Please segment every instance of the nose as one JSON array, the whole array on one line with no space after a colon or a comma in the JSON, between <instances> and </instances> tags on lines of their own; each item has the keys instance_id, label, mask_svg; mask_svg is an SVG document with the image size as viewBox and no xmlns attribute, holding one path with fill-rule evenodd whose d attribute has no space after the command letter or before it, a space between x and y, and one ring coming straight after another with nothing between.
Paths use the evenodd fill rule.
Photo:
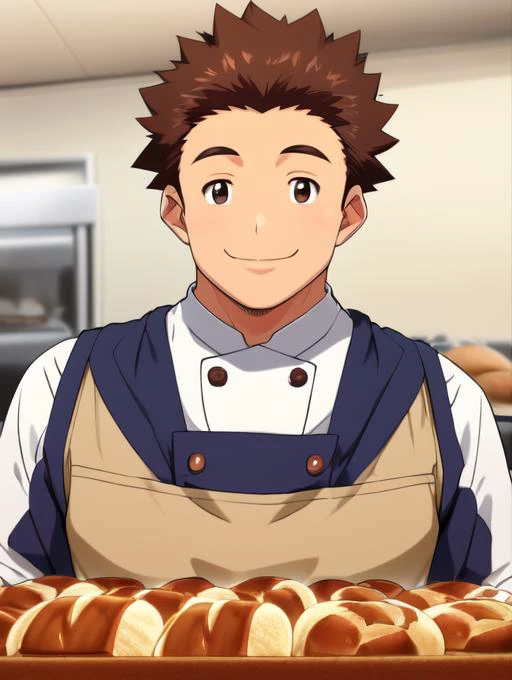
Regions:
<instances>
[{"instance_id":1,"label":"nose","mask_svg":"<svg viewBox=\"0 0 512 680\"><path fill-rule=\"evenodd\" d=\"M257 214L256 219L256 226L255 230L256 234L258 233L258 229L262 227L265 223L266 221L263 215L261 214Z\"/></svg>"}]
</instances>

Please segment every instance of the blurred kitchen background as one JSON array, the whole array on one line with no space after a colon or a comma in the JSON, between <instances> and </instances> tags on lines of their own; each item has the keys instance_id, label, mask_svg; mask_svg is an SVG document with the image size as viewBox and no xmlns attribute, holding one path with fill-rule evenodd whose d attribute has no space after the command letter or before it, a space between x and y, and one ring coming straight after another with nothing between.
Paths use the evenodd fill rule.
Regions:
<instances>
[{"instance_id":1,"label":"blurred kitchen background","mask_svg":"<svg viewBox=\"0 0 512 680\"><path fill-rule=\"evenodd\" d=\"M0 0L0 422L25 369L43 350L87 327L136 318L152 308L181 299L196 275L189 250L160 221L160 192L146 189L154 174L130 167L150 139L134 118L149 115L138 89L162 81L153 71L168 69L180 55L176 34L198 39L197 31L212 32L215 1L199 0L185 4L163 0ZM363 229L334 255L328 278L341 305L365 311L374 321L414 337L445 334L454 339L469 338L495 345L509 355L512 338L511 0L315 0L260 0L259 6L276 16L295 20L317 7L327 32L337 37L362 29L361 51L369 52L365 71L382 73L379 100L400 105L385 130L401 140L394 148L378 157L395 178L366 195L369 216ZM220 4L240 17L247 2L226 0Z\"/></svg>"}]
</instances>

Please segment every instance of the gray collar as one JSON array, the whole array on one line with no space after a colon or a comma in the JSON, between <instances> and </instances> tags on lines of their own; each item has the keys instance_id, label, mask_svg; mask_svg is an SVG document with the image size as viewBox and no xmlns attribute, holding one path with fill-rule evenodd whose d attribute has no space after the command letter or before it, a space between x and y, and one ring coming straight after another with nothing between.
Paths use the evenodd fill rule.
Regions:
<instances>
[{"instance_id":1,"label":"gray collar","mask_svg":"<svg viewBox=\"0 0 512 680\"><path fill-rule=\"evenodd\" d=\"M284 354L297 357L313 346L327 334L332 327L339 313L349 316L334 297L330 285L326 282L326 294L318 303L304 314L277 331L273 334L269 341L260 345ZM239 331L220 319L208 310L197 298L193 292L196 286L195 280L188 288L186 297L180 301L182 318L191 333L201 342L218 354L224 354L248 348L243 336Z\"/></svg>"}]
</instances>

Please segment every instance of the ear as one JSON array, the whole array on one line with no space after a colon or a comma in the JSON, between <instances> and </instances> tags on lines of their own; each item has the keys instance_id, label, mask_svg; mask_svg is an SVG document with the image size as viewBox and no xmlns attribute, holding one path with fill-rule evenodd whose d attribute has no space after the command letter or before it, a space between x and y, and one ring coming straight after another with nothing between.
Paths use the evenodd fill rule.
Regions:
<instances>
[{"instance_id":1,"label":"ear","mask_svg":"<svg viewBox=\"0 0 512 680\"><path fill-rule=\"evenodd\" d=\"M343 218L341 222L335 246L339 246L353 236L359 228L363 225L366 220L367 214L367 208L360 185L354 185L349 191L345 200L345 204L343 210Z\"/></svg>"},{"instance_id":2,"label":"ear","mask_svg":"<svg viewBox=\"0 0 512 680\"><path fill-rule=\"evenodd\" d=\"M167 185L162 193L161 205L160 210L161 218L168 227L177 235L180 240L186 244L190 244L184 217L184 209L178 193L175 187L171 185Z\"/></svg>"}]
</instances>

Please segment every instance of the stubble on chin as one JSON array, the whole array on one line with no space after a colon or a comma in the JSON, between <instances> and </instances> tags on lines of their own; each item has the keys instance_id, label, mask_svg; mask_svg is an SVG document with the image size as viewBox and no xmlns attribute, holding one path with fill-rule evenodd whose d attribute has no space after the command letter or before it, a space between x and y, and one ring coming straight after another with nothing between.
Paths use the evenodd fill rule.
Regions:
<instances>
[{"instance_id":1,"label":"stubble on chin","mask_svg":"<svg viewBox=\"0 0 512 680\"><path fill-rule=\"evenodd\" d=\"M261 309L248 307L242 304L237 301L235 301L238 307L245 313L250 316L258 317L263 316L271 312L273 308Z\"/></svg>"}]
</instances>

